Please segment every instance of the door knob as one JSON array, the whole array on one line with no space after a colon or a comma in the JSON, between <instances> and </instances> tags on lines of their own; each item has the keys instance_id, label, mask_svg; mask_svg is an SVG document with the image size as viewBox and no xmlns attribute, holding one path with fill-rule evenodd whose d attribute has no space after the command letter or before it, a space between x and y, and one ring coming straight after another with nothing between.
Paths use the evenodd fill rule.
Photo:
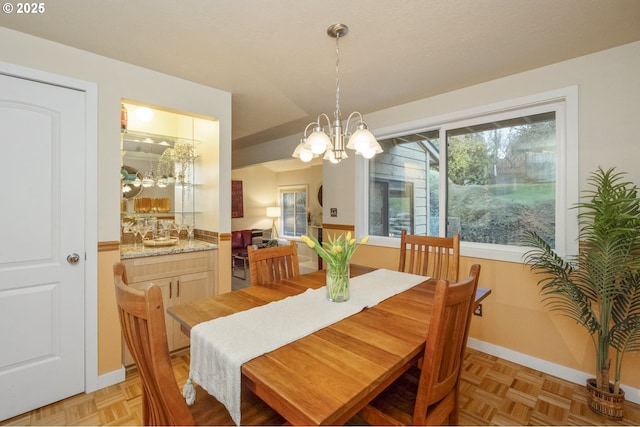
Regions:
<instances>
[{"instance_id":1,"label":"door knob","mask_svg":"<svg viewBox=\"0 0 640 427\"><path fill-rule=\"evenodd\" d=\"M77 253L73 253L67 256L67 261L71 264L76 264L79 262L80 258L80 257Z\"/></svg>"}]
</instances>

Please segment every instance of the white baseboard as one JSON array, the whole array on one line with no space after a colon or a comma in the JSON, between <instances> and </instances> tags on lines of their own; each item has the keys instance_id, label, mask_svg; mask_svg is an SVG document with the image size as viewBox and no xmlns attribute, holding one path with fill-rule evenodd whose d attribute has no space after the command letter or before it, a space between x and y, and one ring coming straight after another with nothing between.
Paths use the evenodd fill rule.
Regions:
<instances>
[{"instance_id":1,"label":"white baseboard","mask_svg":"<svg viewBox=\"0 0 640 427\"><path fill-rule=\"evenodd\" d=\"M467 345L470 348L534 369L539 371L583 386L588 378L593 378L595 374L589 374L525 354L469 337ZM625 399L635 403L640 404L640 390L627 385L621 384L621 388L625 391Z\"/></svg>"},{"instance_id":2,"label":"white baseboard","mask_svg":"<svg viewBox=\"0 0 640 427\"><path fill-rule=\"evenodd\" d=\"M121 366L121 368L115 371L110 372L106 374L98 376L98 389L101 389L124 381L126 372L125 368Z\"/></svg>"}]
</instances>

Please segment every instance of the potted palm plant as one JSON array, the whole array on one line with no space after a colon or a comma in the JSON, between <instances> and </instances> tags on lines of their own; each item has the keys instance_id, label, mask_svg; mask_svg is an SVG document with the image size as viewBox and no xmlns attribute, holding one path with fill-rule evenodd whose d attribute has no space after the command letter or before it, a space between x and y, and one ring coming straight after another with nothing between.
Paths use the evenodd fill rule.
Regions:
<instances>
[{"instance_id":1,"label":"potted palm plant","mask_svg":"<svg viewBox=\"0 0 640 427\"><path fill-rule=\"evenodd\" d=\"M590 408L595 411L614 418L623 418L624 391L620 389L620 379L623 357L626 352L640 351L640 200L637 195L637 186L624 180L624 173L617 173L613 167L606 171L599 167L588 180L593 189L584 190L582 200L573 207L578 209L580 251L578 255L564 259L554 252L550 246L534 232L525 232L525 243L533 247L525 256L525 261L533 272L543 276L538 283L544 303L552 310L567 316L583 326L592 337L596 352L595 369L596 378L587 380L588 399Z\"/></svg>"}]
</instances>

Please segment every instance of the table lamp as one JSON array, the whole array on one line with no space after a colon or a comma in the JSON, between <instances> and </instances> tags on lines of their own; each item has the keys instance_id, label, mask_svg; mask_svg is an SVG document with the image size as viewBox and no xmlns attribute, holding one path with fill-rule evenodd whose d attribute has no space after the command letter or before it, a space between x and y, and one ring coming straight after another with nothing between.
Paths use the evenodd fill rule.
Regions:
<instances>
[{"instance_id":1,"label":"table lamp","mask_svg":"<svg viewBox=\"0 0 640 427\"><path fill-rule=\"evenodd\" d=\"M278 234L276 224L276 219L280 217L281 215L280 209L277 205L276 207L267 207L266 214L267 217L272 218L272 234L273 232L272 238L277 238Z\"/></svg>"}]
</instances>

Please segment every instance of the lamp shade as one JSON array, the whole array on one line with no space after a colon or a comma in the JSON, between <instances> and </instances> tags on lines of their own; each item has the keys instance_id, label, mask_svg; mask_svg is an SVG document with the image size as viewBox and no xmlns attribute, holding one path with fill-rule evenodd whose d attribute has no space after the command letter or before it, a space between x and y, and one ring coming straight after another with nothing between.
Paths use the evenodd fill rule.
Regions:
<instances>
[{"instance_id":1,"label":"lamp shade","mask_svg":"<svg viewBox=\"0 0 640 427\"><path fill-rule=\"evenodd\" d=\"M308 138L307 141L313 154L318 155L324 153L327 149L331 147L331 141L325 132L323 132L320 126L317 126Z\"/></svg>"},{"instance_id":2,"label":"lamp shade","mask_svg":"<svg viewBox=\"0 0 640 427\"><path fill-rule=\"evenodd\" d=\"M296 148L291 157L297 158L304 162L308 162L312 160L316 156L311 150L310 146L305 142L301 141Z\"/></svg>"},{"instance_id":3,"label":"lamp shade","mask_svg":"<svg viewBox=\"0 0 640 427\"><path fill-rule=\"evenodd\" d=\"M280 208L276 206L277 207L267 207L266 214L267 217L274 218L280 217L281 213L280 212Z\"/></svg>"},{"instance_id":4,"label":"lamp shade","mask_svg":"<svg viewBox=\"0 0 640 427\"><path fill-rule=\"evenodd\" d=\"M383 151L379 144L371 132L363 126L360 126L352 135L348 141L347 148L355 150L357 154L361 154L366 158L372 158L374 155Z\"/></svg>"}]
</instances>

